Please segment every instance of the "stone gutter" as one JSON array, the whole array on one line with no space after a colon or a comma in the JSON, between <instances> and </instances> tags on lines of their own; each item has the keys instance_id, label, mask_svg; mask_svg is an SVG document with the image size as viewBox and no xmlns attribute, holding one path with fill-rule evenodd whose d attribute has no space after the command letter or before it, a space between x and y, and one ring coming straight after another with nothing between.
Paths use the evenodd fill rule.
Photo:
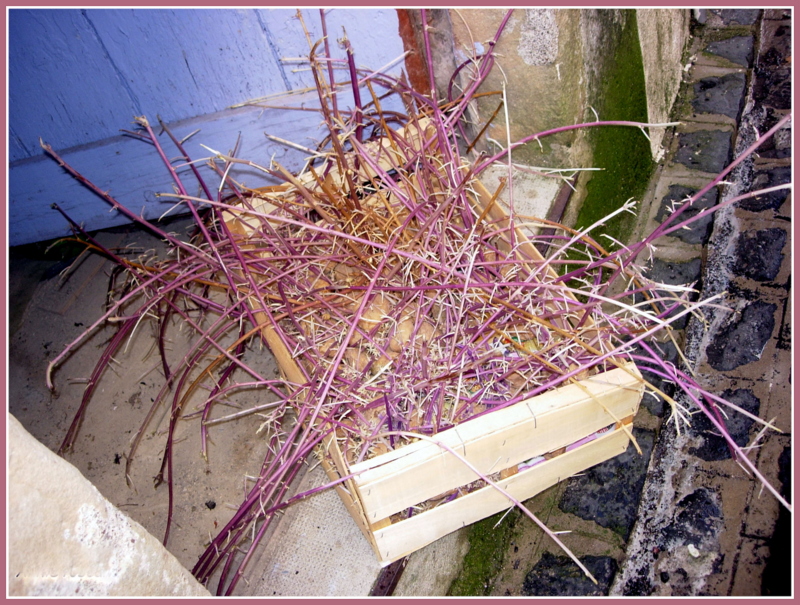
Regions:
<instances>
[{"instance_id":1,"label":"stone gutter","mask_svg":"<svg viewBox=\"0 0 800 605\"><path fill-rule=\"evenodd\" d=\"M516 523L499 572L486 580L485 594L499 596L733 596L789 594L791 573L790 515L732 460L726 445L704 418L696 414L691 429L677 434L666 401L646 395L633 431L645 455L639 456L631 445L627 453L594 467L524 503L554 530L571 532L563 539L600 582L595 586L546 537L524 520ZM723 292L724 308L707 314L707 322L694 319L679 326L691 367L704 387L787 431L767 435L751 455L759 471L788 498L791 435L790 356L790 199L782 192L740 203L659 242L648 271L656 280L673 284L697 283L702 299ZM704 10L698 11L681 93L672 116L682 124L665 134L663 155L642 202L639 223L630 240L639 240L667 218L673 205L706 185L760 134L776 123L789 109L790 10ZM789 181L791 160L790 131L785 130L698 202L694 213L746 191ZM761 428L734 411L727 420L729 430L739 445L751 443ZM663 344L664 358L679 362L676 346ZM403 578L396 594L412 594ZM669 393L672 386L661 382L660 387Z\"/></svg>"},{"instance_id":2,"label":"stone gutter","mask_svg":"<svg viewBox=\"0 0 800 605\"><path fill-rule=\"evenodd\" d=\"M702 299L721 294L725 309L707 311L705 323L694 318L687 325L685 350L700 384L788 432L767 434L751 457L760 472L788 498L788 465L791 443L790 348L790 199L784 191L742 202L714 214L713 229L701 224L664 249L654 263L652 273L667 279L702 278ZM727 448L706 418L696 417L690 430L677 434L674 423L666 423L655 444L636 523L621 568L610 588L610 594L675 596L789 594L789 572L782 582L770 567L782 557L789 558L788 542L782 546L774 528L788 523L775 498L766 493L733 461ZM674 155L661 174L656 198L663 195L657 218L664 220L669 202L690 192L731 159L728 149L732 138L734 158L789 111L788 95L791 13L786 10L701 10L706 25L694 43L694 56L687 83L693 97L673 146ZM788 182L791 152L787 130L732 173L721 193L721 201L763 186ZM760 427L735 413L727 419L728 428L739 445L752 443ZM691 258L691 247L706 244L700 257Z\"/></svg>"}]
</instances>

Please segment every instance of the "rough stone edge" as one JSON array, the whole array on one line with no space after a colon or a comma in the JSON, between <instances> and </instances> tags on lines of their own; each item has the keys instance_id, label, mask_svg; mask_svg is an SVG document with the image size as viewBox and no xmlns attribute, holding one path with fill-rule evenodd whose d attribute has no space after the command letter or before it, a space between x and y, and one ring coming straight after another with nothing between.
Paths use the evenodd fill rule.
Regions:
<instances>
[{"instance_id":1,"label":"rough stone edge","mask_svg":"<svg viewBox=\"0 0 800 605\"><path fill-rule=\"evenodd\" d=\"M74 466L55 454L29 434L15 417L7 414L8 452L8 594L15 596L210 596L209 592L143 527L111 504Z\"/></svg>"},{"instance_id":2,"label":"rough stone edge","mask_svg":"<svg viewBox=\"0 0 800 605\"><path fill-rule=\"evenodd\" d=\"M655 559L662 533L672 522L676 503L693 491L697 467L690 463L686 465L686 454L693 439L685 432L677 433L674 422L669 422L658 437L648 469L646 482L639 507L640 513L630 538L622 566L612 584L609 595L620 596L626 594L626 588L635 585L651 587L655 593L660 582L656 577ZM723 298L722 302L735 305L736 301L725 301L725 295L731 283L730 267L739 229L734 207L728 206L715 213L713 230L708 245L708 255L703 274L703 286L700 298L707 299L718 294ZM711 337L730 314L729 310L706 309L705 315L708 321L705 325L692 316L687 327L684 354L694 370L705 360L705 351ZM756 125L763 119L764 109L756 107L753 98L753 83L750 79L745 92L745 102L734 144L733 157L739 157L743 151L755 141ZM720 198L721 203L743 193L748 174L752 174L754 161L752 155L734 169L725 180L727 184ZM691 581L695 595L701 594L712 569L694 565ZM675 558L680 558L683 553L668 553ZM678 403L685 404L687 398L678 398Z\"/></svg>"}]
</instances>

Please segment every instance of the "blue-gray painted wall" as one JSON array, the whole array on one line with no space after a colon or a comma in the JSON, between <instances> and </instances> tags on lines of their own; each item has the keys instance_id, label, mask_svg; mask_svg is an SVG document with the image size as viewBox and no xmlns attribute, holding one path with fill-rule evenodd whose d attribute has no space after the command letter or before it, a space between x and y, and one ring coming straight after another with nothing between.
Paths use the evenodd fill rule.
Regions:
<instances>
[{"instance_id":1,"label":"blue-gray painted wall","mask_svg":"<svg viewBox=\"0 0 800 605\"><path fill-rule=\"evenodd\" d=\"M232 148L241 132L241 157L266 164L273 156L292 170L300 167L304 155L266 140L265 132L311 147L319 135L320 116L316 113L255 108L227 109L248 100L314 85L306 66L283 59L306 57L310 47L295 9L13 9L9 11L9 243L15 245L67 235L66 223L49 205L56 201L90 230L124 223L124 218L108 211L108 205L64 174L54 161L41 155L40 136L86 176L131 208L150 218L162 214L171 204L155 201L154 192L171 191L170 180L149 145L119 134L120 129L131 128L133 115L145 115L154 123L158 114L182 136L200 128L186 146L194 159L209 154L199 144L226 152ZM345 27L360 66L378 69L404 53L394 9L328 9L326 19L333 56L346 56L337 41ZM318 10L302 10L312 43L323 37ZM252 186L267 184L257 170L239 170L238 176ZM290 102L314 105L314 94ZM345 72L339 72L339 81L350 79ZM399 74L402 62L392 69ZM286 99L272 103L288 104Z\"/></svg>"}]
</instances>

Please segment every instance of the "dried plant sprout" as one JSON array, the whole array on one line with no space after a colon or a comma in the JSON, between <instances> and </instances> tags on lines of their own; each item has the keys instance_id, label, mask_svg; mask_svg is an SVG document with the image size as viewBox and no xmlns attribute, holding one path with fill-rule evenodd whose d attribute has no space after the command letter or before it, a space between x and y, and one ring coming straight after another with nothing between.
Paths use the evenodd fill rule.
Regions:
<instances>
[{"instance_id":1,"label":"dried plant sprout","mask_svg":"<svg viewBox=\"0 0 800 605\"><path fill-rule=\"evenodd\" d=\"M171 251L164 258L134 261L105 249L72 221L73 230L89 249L105 255L120 267L128 280L102 317L49 364L47 384L52 389L52 371L99 326L116 321L117 331L97 363L59 453L69 451L98 381L115 354L142 322L152 322L164 385L144 418L127 460L130 465L142 434L165 405L169 411L169 428L159 478L168 483L171 512L173 434L178 421L198 417L204 451L210 427L251 414L261 415L267 450L260 475L254 478L238 511L211 542L192 571L203 584L216 579L218 594L231 594L277 511L328 486L291 497L288 487L326 437L334 437L350 464L382 454L417 439L436 441L437 432L613 368L630 368L629 361L676 385L724 436L737 460L763 480L746 454L727 433L719 405L740 414L742 410L703 389L690 374L660 358L657 340L670 337L671 323L685 315L701 315L717 298L692 302L693 289L654 283L635 262L658 239L715 210L721 204L681 223L681 214L789 119L784 119L642 241L609 250L600 245L604 220L580 231L534 217L515 215L510 191L511 216L497 212L501 190L485 191L479 175L496 162L507 166L512 183L512 149L566 130L614 125L645 129L657 125L600 121L552 129L503 145L499 152L468 157L461 150L474 147L460 121L495 63L493 49L511 15L510 10L484 55L472 57L457 69L446 100L412 90L402 78L358 68L348 41L345 61L330 58L329 39L309 42L308 65L314 78L327 136L315 150L301 146L310 159L297 175L272 160L266 165L209 149L208 167L222 179L219 189L212 191L167 125L160 125L182 157L173 163L147 118L139 117L134 135L153 145L173 179L176 191L162 195L186 206L196 222L196 236L186 242L121 206L111 195L98 189L43 142L43 148L69 172L119 211L166 242ZM275 353L295 360L294 370L275 380L262 376L242 359L245 346L259 339ZM211 409L243 388L270 391L278 400L212 419ZM251 189L231 177L234 164L253 166L282 184ZM184 352L167 354L162 335L169 320L185 324L191 343ZM671 420L680 430L694 410L648 384L673 407ZM348 74L353 106L346 110L342 84L334 80L334 63ZM197 411L185 408L190 395L207 388L204 404ZM435 91L428 30L423 31L431 91ZM196 179L205 197L190 196L184 179ZM407 113L385 110L389 97L399 98ZM496 480L475 470L477 484L497 486ZM535 234L522 230L527 224L545 228ZM560 545L558 537L527 512ZM632 211L631 202L616 212Z\"/></svg>"}]
</instances>

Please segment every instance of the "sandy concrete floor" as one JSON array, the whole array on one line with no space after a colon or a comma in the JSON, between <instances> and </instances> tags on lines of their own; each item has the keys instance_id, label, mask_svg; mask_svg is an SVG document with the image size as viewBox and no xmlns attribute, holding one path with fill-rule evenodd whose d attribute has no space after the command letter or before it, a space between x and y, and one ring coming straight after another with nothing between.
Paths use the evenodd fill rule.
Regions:
<instances>
[{"instance_id":1,"label":"sandy concrete floor","mask_svg":"<svg viewBox=\"0 0 800 605\"><path fill-rule=\"evenodd\" d=\"M12 260L9 280L11 295L11 328L9 347L9 411L40 441L53 451L58 450L80 404L86 382L114 330L106 326L95 332L53 372L55 391L51 393L44 383L49 362L102 315L113 265L96 255L77 260L66 275L59 264L17 254ZM169 417L162 404L146 427L131 466L129 486L124 475L132 443L163 381L163 373L152 345L153 325L143 324L105 372L90 402L72 452L65 455L109 500L160 540L165 532L168 509L167 485L153 486L163 458ZM381 569L370 547L334 491L329 490L291 507L262 545L237 590L238 594L258 596L367 596ZM210 538L228 521L241 502L249 482L248 477L257 474L266 452L266 437L257 431L263 420L255 415L211 427L208 461L201 456L198 419L180 422L176 431L174 513L167 547L188 570L194 566ZM160 246L159 242L142 231L118 229L99 233L97 237L104 245L138 254ZM245 354L263 376L278 376L278 370L270 351L256 346ZM432 594L446 590L453 572L437 583L425 566L427 581L415 582L405 590L415 594ZM245 409L265 402L264 393L252 392L239 395L235 403ZM302 490L324 483L324 473L313 467L296 488ZM167 338L178 352L186 337L173 325ZM212 416L219 417L237 411L220 405ZM450 542L446 541L432 549L439 554ZM202 401L198 396L187 404L190 409ZM452 552L438 560L453 561ZM172 228L179 229L188 224L179 222Z\"/></svg>"},{"instance_id":2,"label":"sandy concrete floor","mask_svg":"<svg viewBox=\"0 0 800 605\"><path fill-rule=\"evenodd\" d=\"M57 451L78 408L87 381L104 345L113 333L109 327L98 330L54 371L55 392L50 392L44 383L47 366L66 344L76 338L102 314L112 266L97 255L84 258L62 284L58 275L36 282L37 261L12 263L10 281L17 290L11 306L17 306L17 325L9 344L9 410L40 442ZM129 486L124 475L132 442L163 382L162 371L152 347L152 325L142 324L102 377L85 415L73 451L66 456L108 499L161 540L165 533L168 503L166 484L154 488L154 477L159 473L170 416L162 405L147 426L131 467ZM211 427L208 461L201 457L197 419L179 423L176 429L174 506L173 521L167 548L190 570L204 549L209 536L216 533L240 504L250 476L257 474L265 454L266 438L256 432L262 421L255 415ZM97 235L105 245L137 253L160 245L153 238L139 231L125 233L118 230ZM246 354L264 375L277 376L277 369L270 353L256 348ZM263 393L241 393L236 402L244 408L264 402ZM173 325L167 338L176 352L180 350L186 336ZM214 414L220 416L236 411L219 405ZM199 399L189 402L190 409Z\"/></svg>"}]
</instances>

